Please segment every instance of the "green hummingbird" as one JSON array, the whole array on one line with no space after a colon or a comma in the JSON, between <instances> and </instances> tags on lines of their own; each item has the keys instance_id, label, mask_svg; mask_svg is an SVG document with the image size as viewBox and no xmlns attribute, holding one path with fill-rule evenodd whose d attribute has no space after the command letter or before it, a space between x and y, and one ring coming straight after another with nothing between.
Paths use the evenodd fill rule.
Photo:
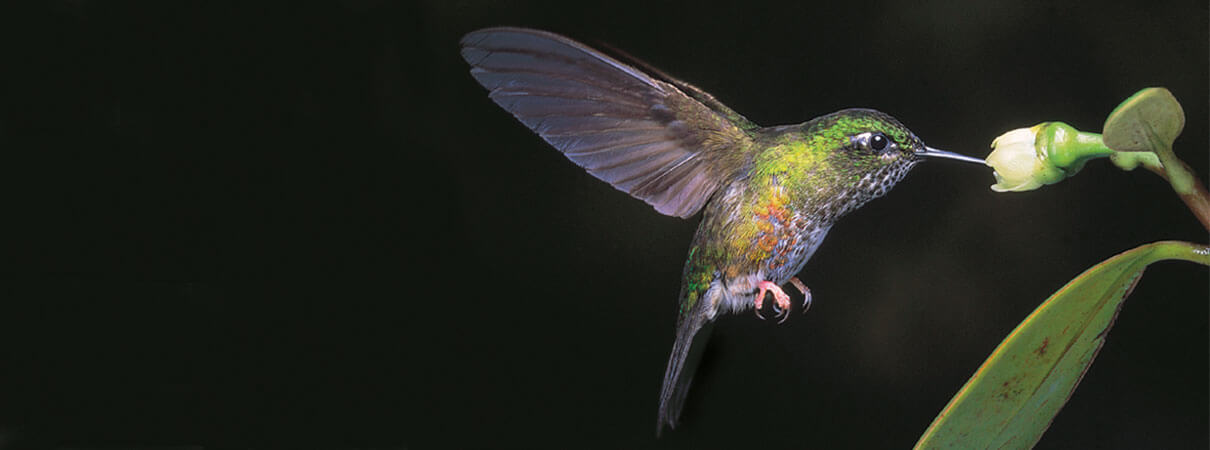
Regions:
<instances>
[{"instance_id":1,"label":"green hummingbird","mask_svg":"<svg viewBox=\"0 0 1210 450\"><path fill-rule=\"evenodd\" d=\"M983 160L928 147L894 117L871 109L845 109L795 125L761 127L717 101L712 95L634 60L644 71L565 37L545 31L517 28L489 28L471 32L461 39L461 56L470 64L472 76L487 89L492 100L590 174L647 203L663 214L687 218L702 210L702 218L689 249L679 296L676 335L659 398L657 436L665 425L675 428L712 323L720 312L742 312L752 307L759 317L767 293L773 296L773 311L784 321L791 307L790 296L780 287L789 282L804 295L804 311L810 304L811 292L795 277L839 218L887 192L919 162L928 158L945 158L981 164Z\"/></svg>"}]
</instances>

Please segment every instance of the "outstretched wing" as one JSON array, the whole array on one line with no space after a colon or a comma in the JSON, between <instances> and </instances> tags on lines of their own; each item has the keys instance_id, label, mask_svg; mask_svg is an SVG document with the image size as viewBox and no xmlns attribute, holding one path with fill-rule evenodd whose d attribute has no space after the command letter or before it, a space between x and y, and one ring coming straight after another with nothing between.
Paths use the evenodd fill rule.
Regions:
<instances>
[{"instance_id":1,"label":"outstretched wing","mask_svg":"<svg viewBox=\"0 0 1210 450\"><path fill-rule=\"evenodd\" d=\"M548 32L516 28L489 28L468 33L461 41L463 58L471 65L474 78L491 91L489 97L589 173L623 191L652 205L659 213L686 218L699 211L722 181L741 154L752 145L749 123L739 124L682 92L672 84L657 79L579 43Z\"/></svg>"},{"instance_id":2,"label":"outstretched wing","mask_svg":"<svg viewBox=\"0 0 1210 450\"><path fill-rule=\"evenodd\" d=\"M726 118L743 130L753 132L761 127L717 100L712 95L689 83L674 77L646 62L620 49L605 45L613 55L619 56L627 62L638 67L642 70L664 82L670 83L692 98L700 102L718 114Z\"/></svg>"}]
</instances>

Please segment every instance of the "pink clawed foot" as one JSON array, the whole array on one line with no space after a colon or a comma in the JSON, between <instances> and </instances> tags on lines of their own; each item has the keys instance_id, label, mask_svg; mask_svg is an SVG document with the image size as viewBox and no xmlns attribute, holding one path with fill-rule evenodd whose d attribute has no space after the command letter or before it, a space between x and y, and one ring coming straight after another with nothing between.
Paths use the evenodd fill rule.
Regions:
<instances>
[{"instance_id":1,"label":"pink clawed foot","mask_svg":"<svg viewBox=\"0 0 1210 450\"><path fill-rule=\"evenodd\" d=\"M796 289L804 295L803 309L804 315L810 307L812 302L812 295L809 289L800 280L793 276L789 281Z\"/></svg>"},{"instance_id":2,"label":"pink clawed foot","mask_svg":"<svg viewBox=\"0 0 1210 450\"><path fill-rule=\"evenodd\" d=\"M775 310L778 315L782 317L778 323L784 322L789 315L788 313L791 307L790 298L779 286L769 281L762 281L756 284L759 290L755 300L755 311L758 318L765 319L760 313L766 292L771 292L776 300Z\"/></svg>"}]
</instances>

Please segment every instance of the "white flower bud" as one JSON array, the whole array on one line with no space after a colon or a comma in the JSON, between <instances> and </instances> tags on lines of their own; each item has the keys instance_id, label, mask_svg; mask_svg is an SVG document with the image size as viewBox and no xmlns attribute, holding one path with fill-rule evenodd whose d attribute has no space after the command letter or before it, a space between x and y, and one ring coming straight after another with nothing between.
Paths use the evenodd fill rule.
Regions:
<instances>
[{"instance_id":1,"label":"white flower bud","mask_svg":"<svg viewBox=\"0 0 1210 450\"><path fill-rule=\"evenodd\" d=\"M1081 132L1062 122L1046 122L1033 127L1013 130L998 137L992 143L992 152L986 157L986 164L994 169L997 183L990 188L998 192L1019 192L1033 190L1044 185L1056 183L1080 170L1088 159L1107 156L1113 152L1102 145L1099 135Z\"/></svg>"}]
</instances>

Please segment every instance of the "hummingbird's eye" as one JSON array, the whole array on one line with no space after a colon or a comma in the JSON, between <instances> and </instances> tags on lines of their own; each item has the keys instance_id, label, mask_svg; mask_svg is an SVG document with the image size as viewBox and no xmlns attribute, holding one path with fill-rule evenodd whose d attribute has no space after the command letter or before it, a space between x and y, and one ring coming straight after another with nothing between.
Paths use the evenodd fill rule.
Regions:
<instances>
[{"instance_id":1,"label":"hummingbird's eye","mask_svg":"<svg viewBox=\"0 0 1210 450\"><path fill-rule=\"evenodd\" d=\"M869 140L869 144L870 148L876 151L881 151L886 148L888 144L888 140L882 133L876 133L871 136Z\"/></svg>"}]
</instances>

